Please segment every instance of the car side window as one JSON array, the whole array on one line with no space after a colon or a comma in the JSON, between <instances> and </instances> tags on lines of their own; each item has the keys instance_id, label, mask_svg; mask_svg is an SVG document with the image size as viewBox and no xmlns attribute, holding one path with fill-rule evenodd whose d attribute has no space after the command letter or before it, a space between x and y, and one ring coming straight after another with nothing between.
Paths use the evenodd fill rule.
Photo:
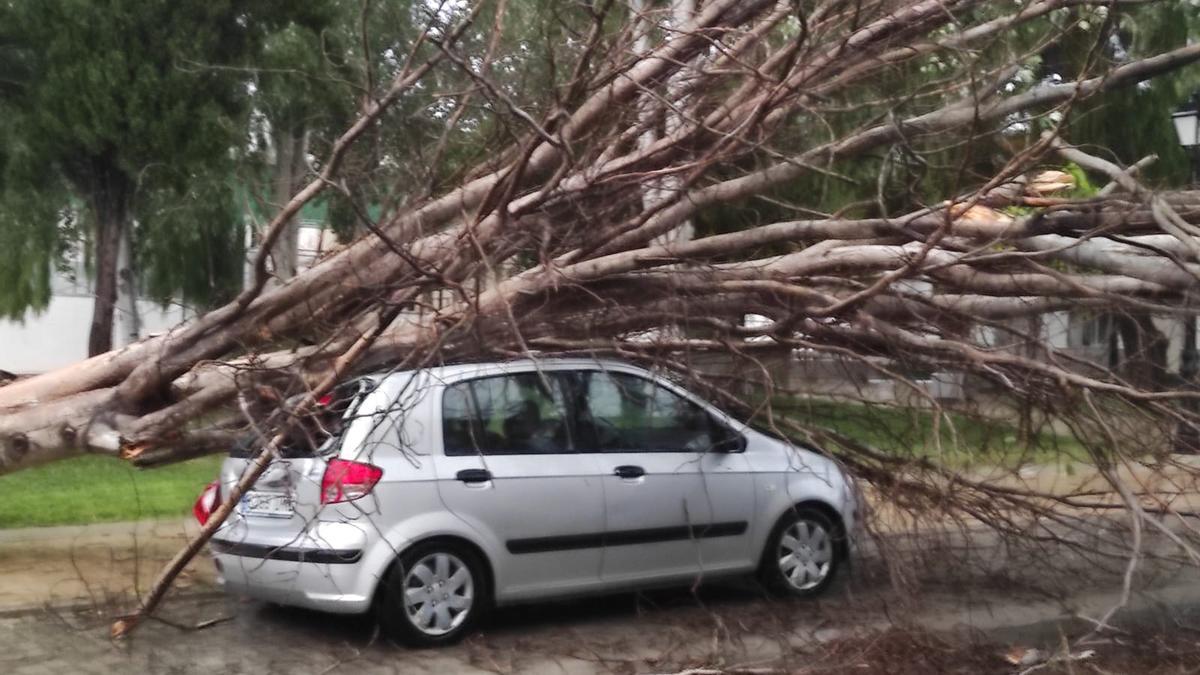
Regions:
<instances>
[{"instance_id":1,"label":"car side window","mask_svg":"<svg viewBox=\"0 0 1200 675\"><path fill-rule=\"evenodd\" d=\"M582 391L584 401L577 424L582 441L599 451L616 452L705 452L714 448L729 433L701 407L651 380L622 373L598 371L585 371L578 374L578 385Z\"/></svg>"},{"instance_id":2,"label":"car side window","mask_svg":"<svg viewBox=\"0 0 1200 675\"><path fill-rule=\"evenodd\" d=\"M532 372L479 378L447 386L443 395L443 438L445 454L453 456L475 455L548 454L574 451L567 424L567 409L560 383L555 375Z\"/></svg>"}]
</instances>

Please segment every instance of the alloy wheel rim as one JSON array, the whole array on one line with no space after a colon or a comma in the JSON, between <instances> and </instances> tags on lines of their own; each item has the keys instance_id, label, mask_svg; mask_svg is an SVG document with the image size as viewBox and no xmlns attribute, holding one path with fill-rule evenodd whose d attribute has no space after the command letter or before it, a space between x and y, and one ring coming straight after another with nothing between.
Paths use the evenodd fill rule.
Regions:
<instances>
[{"instance_id":1,"label":"alloy wheel rim","mask_svg":"<svg viewBox=\"0 0 1200 675\"><path fill-rule=\"evenodd\" d=\"M787 583L797 590L809 590L821 584L830 572L833 556L832 540L826 528L819 523L807 520L799 520L788 527L783 533L780 542L777 560L779 569Z\"/></svg>"},{"instance_id":2,"label":"alloy wheel rim","mask_svg":"<svg viewBox=\"0 0 1200 675\"><path fill-rule=\"evenodd\" d=\"M461 559L449 553L440 552L427 555L416 562L405 574L403 602L407 618L416 629L427 635L438 636L451 632L463 623L472 609L474 597L474 586L470 570Z\"/></svg>"}]
</instances>

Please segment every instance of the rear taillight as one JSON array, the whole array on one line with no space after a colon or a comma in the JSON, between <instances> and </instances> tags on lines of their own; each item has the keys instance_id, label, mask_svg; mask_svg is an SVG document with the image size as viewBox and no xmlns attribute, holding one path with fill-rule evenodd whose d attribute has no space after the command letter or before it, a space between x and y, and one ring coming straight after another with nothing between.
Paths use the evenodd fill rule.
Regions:
<instances>
[{"instance_id":1,"label":"rear taillight","mask_svg":"<svg viewBox=\"0 0 1200 675\"><path fill-rule=\"evenodd\" d=\"M219 480L214 480L206 485L194 504L192 512L195 517L201 525L205 525L209 519L219 503L220 484Z\"/></svg>"},{"instance_id":2,"label":"rear taillight","mask_svg":"<svg viewBox=\"0 0 1200 675\"><path fill-rule=\"evenodd\" d=\"M342 502L354 500L369 494L382 476L382 469L371 464L339 459L332 459L327 466L322 480L321 495L322 504Z\"/></svg>"}]
</instances>

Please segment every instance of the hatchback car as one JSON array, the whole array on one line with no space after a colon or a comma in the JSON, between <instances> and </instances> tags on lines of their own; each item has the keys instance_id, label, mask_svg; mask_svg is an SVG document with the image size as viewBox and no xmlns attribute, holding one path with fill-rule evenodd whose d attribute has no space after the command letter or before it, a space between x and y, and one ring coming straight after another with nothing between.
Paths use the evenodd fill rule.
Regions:
<instances>
[{"instance_id":1,"label":"hatchback car","mask_svg":"<svg viewBox=\"0 0 1200 675\"><path fill-rule=\"evenodd\" d=\"M466 633L490 607L566 596L687 583L720 576L756 572L769 588L797 597L825 591L848 556L848 536L855 524L856 498L850 482L830 459L742 423L665 378L626 363L590 360L526 360L500 363L455 365L360 378L342 387L324 441L312 451L291 450L271 464L210 543L226 591L277 603L340 613L376 612L386 630L408 644L428 646L451 642ZM238 480L251 460L246 450L232 453L197 508L199 516Z\"/></svg>"}]
</instances>

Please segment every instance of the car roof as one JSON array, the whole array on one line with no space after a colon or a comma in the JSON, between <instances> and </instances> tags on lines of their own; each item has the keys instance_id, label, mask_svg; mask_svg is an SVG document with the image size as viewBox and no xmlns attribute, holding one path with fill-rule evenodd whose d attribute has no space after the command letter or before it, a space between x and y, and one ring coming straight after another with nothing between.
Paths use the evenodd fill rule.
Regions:
<instances>
[{"instance_id":1,"label":"car roof","mask_svg":"<svg viewBox=\"0 0 1200 675\"><path fill-rule=\"evenodd\" d=\"M409 379L415 372L424 374L434 381L454 381L468 377L509 372L527 371L539 367L552 368L557 370L567 368L633 370L639 372L646 372L644 368L621 360L583 357L563 357L529 358L523 358L500 361L472 362L434 366L411 370L377 372L363 377L375 382L396 378Z\"/></svg>"}]
</instances>

